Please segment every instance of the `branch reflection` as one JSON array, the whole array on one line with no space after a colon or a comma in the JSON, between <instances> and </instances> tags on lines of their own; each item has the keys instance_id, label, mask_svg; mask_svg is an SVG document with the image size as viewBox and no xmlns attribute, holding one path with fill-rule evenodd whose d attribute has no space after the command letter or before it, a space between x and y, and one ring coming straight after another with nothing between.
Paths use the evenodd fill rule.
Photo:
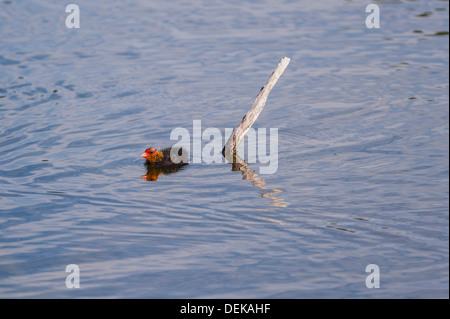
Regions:
<instances>
[{"instance_id":1,"label":"branch reflection","mask_svg":"<svg viewBox=\"0 0 450 319\"><path fill-rule=\"evenodd\" d=\"M265 180L258 175L255 171L249 168L247 163L235 153L232 155L226 156L226 158L232 165L232 171L242 171L243 179L252 182L253 186L263 190L268 190L271 192L262 193L260 197L268 198L272 200L270 206L281 207L286 207L290 204L286 202L281 198L274 196L283 192L282 190L275 188L266 187Z\"/></svg>"}]
</instances>

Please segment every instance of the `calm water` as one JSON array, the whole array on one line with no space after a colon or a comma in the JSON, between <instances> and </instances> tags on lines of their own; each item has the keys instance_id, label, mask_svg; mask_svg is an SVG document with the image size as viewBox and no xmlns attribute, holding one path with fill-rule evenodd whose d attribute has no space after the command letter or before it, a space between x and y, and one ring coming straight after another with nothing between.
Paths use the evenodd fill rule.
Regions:
<instances>
[{"instance_id":1,"label":"calm water","mask_svg":"<svg viewBox=\"0 0 450 319\"><path fill-rule=\"evenodd\" d=\"M65 7L60 1L9 1L0 1L0 297L53 298L93 297L124 298L449 298L449 110L449 67L448 1L379 1L381 29L366 29L365 5L358 1L229 1L223 2L201 1L76 1L81 11L81 29L67 29ZM193 120L202 120L202 127L235 128L282 56L289 56L292 61L272 92L255 128L279 128L278 173L245 179L228 164L190 164L187 168L149 183L140 176L147 174L140 155L148 146L171 146L170 132L178 126L192 131ZM381 276L380 289L367 289L365 284L367 264L378 264ZM79 265L81 289L66 289L66 265ZM247 166L258 173L258 163Z\"/></svg>"}]
</instances>

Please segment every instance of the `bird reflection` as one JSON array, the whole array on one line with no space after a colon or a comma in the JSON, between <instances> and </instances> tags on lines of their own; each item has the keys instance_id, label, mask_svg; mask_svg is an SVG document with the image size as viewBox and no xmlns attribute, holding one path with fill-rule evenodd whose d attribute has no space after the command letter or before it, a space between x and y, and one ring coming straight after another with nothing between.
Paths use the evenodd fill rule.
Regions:
<instances>
[{"instance_id":1,"label":"bird reflection","mask_svg":"<svg viewBox=\"0 0 450 319\"><path fill-rule=\"evenodd\" d=\"M157 181L160 176L163 175L167 175L172 174L176 172L181 169L183 168L179 166L169 167L151 167L147 166L147 170L146 174L141 176L143 180L148 181Z\"/></svg>"},{"instance_id":2,"label":"bird reflection","mask_svg":"<svg viewBox=\"0 0 450 319\"><path fill-rule=\"evenodd\" d=\"M235 153L231 156L232 155L224 156L228 161L232 163L232 171L238 171L242 172L243 179L252 182L253 186L263 190L268 190L271 192L262 193L260 197L268 198L272 200L270 206L283 207L287 207L288 203L283 200L275 195L282 193L282 190L265 186L265 180L258 175L255 171L249 168L247 163Z\"/></svg>"}]
</instances>

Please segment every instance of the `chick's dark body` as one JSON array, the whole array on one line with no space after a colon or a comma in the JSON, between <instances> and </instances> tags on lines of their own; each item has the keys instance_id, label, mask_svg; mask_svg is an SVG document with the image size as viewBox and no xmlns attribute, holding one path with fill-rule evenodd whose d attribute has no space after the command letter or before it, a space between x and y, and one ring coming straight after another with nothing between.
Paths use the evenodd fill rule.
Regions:
<instances>
[{"instance_id":1,"label":"chick's dark body","mask_svg":"<svg viewBox=\"0 0 450 319\"><path fill-rule=\"evenodd\" d=\"M170 153L172 148L168 147L170 148L165 148L159 151L160 152L162 153L162 157L160 161L158 161L152 162L147 159L145 162L146 167L149 168L158 168L156 167L171 169L169 168L176 169L188 164L189 163L185 162L179 158L181 160L179 163L175 163L172 161ZM178 156L182 156L183 149L179 148L178 151Z\"/></svg>"}]
</instances>

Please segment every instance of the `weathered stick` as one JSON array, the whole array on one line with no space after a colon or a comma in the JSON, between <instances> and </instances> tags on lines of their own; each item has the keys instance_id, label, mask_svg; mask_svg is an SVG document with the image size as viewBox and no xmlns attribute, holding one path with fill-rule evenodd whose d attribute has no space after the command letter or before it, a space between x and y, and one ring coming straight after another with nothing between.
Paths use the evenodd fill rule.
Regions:
<instances>
[{"instance_id":1,"label":"weathered stick","mask_svg":"<svg viewBox=\"0 0 450 319\"><path fill-rule=\"evenodd\" d=\"M283 57L265 84L261 89L254 102L252 106L240 123L232 133L230 137L223 148L222 153L226 158L230 158L230 155L234 153L236 149L258 117L264 107L269 93L285 70L290 61L289 57Z\"/></svg>"}]
</instances>

